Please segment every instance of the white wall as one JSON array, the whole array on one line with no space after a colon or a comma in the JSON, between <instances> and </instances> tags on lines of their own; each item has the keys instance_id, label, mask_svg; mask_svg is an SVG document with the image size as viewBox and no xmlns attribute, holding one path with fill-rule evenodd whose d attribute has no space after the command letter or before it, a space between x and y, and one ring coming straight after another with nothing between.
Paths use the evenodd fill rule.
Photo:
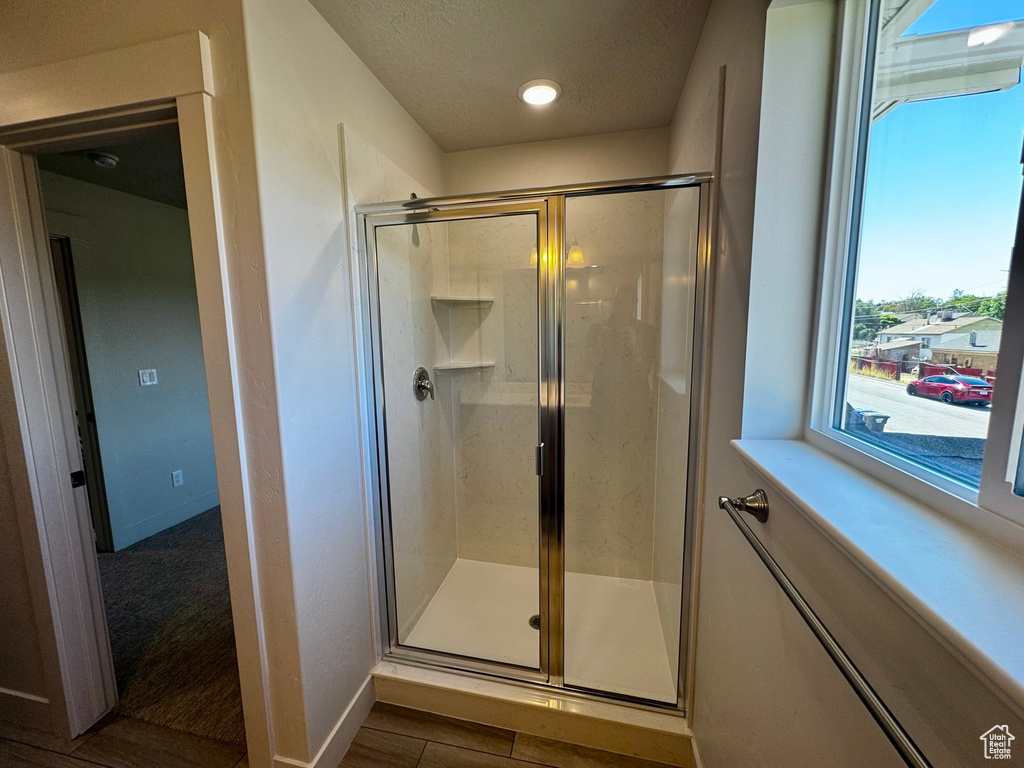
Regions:
<instances>
[{"instance_id":1,"label":"white wall","mask_svg":"<svg viewBox=\"0 0 1024 768\"><path fill-rule=\"evenodd\" d=\"M761 484L728 443L740 435L746 327L746 306L749 281L762 62L767 3L744 0L716 0L712 5L672 124L671 169L680 172L706 167L714 154L720 66L727 65L723 139L715 307L712 330L710 411L708 425L706 496L701 543L695 701L691 721L700 754L708 767L893 766L891 748L744 539L715 501L720 494L743 495Z\"/></svg>"},{"instance_id":2,"label":"white wall","mask_svg":"<svg viewBox=\"0 0 1024 768\"><path fill-rule=\"evenodd\" d=\"M512 145L451 153L444 155L445 193L450 195L632 178L661 175L665 173L668 144L668 130L663 128Z\"/></svg>"},{"instance_id":3,"label":"white wall","mask_svg":"<svg viewBox=\"0 0 1024 768\"><path fill-rule=\"evenodd\" d=\"M188 222L185 210L44 171L41 175L49 235L70 237L112 534L116 551L219 504ZM137 370L156 368L159 384L141 388ZM185 484L174 488L170 473L182 469Z\"/></svg>"},{"instance_id":4,"label":"white wall","mask_svg":"<svg viewBox=\"0 0 1024 768\"><path fill-rule=\"evenodd\" d=\"M124 1L113 16L102 0L58 0L43 5L25 0L6 5L0 32L0 71L7 72L199 30L209 35L215 77L212 122L220 211L223 218L222 264L227 273L228 359L211 363L218 382L209 389L219 476L235 471L242 485L220 493L251 766L269 768L274 757L306 763L335 735L322 757L337 762L352 733L339 727L350 703L356 725L373 694L366 677L373 659L354 371L352 313L339 152L339 123L349 121L434 192L444 191L441 153L307 3L227 0ZM55 644L45 595L33 602L36 636L18 638L18 656L27 659L35 647ZM4 383L0 398L4 406L5 441L19 439L9 383ZM44 583L40 557L26 544L26 563L32 583ZM0 490L24 495L26 485L16 471L13 478L0 475ZM260 93L254 116L250 91ZM18 604L3 605L4 621ZM36 521L18 521L31 532Z\"/></svg>"},{"instance_id":5,"label":"white wall","mask_svg":"<svg viewBox=\"0 0 1024 768\"><path fill-rule=\"evenodd\" d=\"M0 32L0 71L7 72L199 30L209 35L215 80L211 131L216 153L217 199L224 226L221 257L226 276L229 359L212 362L211 412L220 478L234 473L241 485L220 493L251 766L269 768L275 755L293 765L310 762L333 735L321 757L335 765L353 732L341 728L347 710L357 724L373 693L366 679L373 657L359 451L358 410L355 404L352 314L339 153L339 123L349 120L437 192L443 178L441 154L307 3L227 0L124 1L113 16L102 0L58 0L44 5L26 0L6 5ZM26 658L33 645L54 646L46 599L34 602L37 637L19 638L19 652ZM16 423L9 384L3 384L5 439L17 439ZM42 581L40 557L26 545L26 562L34 582ZM12 489L23 496L25 483L15 474ZM250 91L260 92L254 117ZM30 531L36 521L19 521Z\"/></svg>"},{"instance_id":6,"label":"white wall","mask_svg":"<svg viewBox=\"0 0 1024 768\"><path fill-rule=\"evenodd\" d=\"M295 760L311 760L339 727L330 749L344 748L354 733L342 719L351 703L355 722L372 697L367 674L374 663L365 506L362 485L360 419L356 369L355 307L340 151L342 123L374 141L379 151L429 190L442 187L442 154L310 5L303 0L245 0L244 9L255 140L267 294L265 312L271 335L274 402L280 430L281 490L287 514L268 522L263 534L273 539L274 555L292 578L268 586L274 609L294 616L298 645L282 660L301 685L298 698L273 700L278 754Z\"/></svg>"},{"instance_id":7,"label":"white wall","mask_svg":"<svg viewBox=\"0 0 1024 768\"><path fill-rule=\"evenodd\" d=\"M706 764L734 765L756 754L758 766L903 765L840 675L833 669L774 583L711 500L706 513L698 649L698 696L693 725ZM980 765L979 736L997 722L1024 731L1024 719L1018 705L991 680L991 672L955 652L930 623L868 573L864 565L825 537L822 531L769 485L772 517L756 532L934 766ZM771 100L760 126L757 168L756 220L746 208L742 220L753 223L753 248L746 361L761 361L757 354L778 324L787 321L794 349L784 352L781 361L798 372L811 358L815 283L820 246L817 234L824 168L830 77L822 77L832 59L829 49L835 4L819 0L775 2L768 14L764 93ZM743 434L782 439L801 434L805 412L802 385L788 389L760 388L749 378L743 412ZM762 482L723 447L709 468L709 497L746 492ZM735 346L724 353L737 371L742 364ZM828 732L827 741L806 740L808 732ZM778 178L791 180L780 195ZM750 653L750 638L757 638L757 654ZM740 331L730 319L726 321L730 334ZM815 72L824 82L807 80Z\"/></svg>"},{"instance_id":8,"label":"white wall","mask_svg":"<svg viewBox=\"0 0 1024 768\"><path fill-rule=\"evenodd\" d=\"M218 200L223 216L223 260L230 274L230 313L235 324L228 342L238 355L238 390L224 379L220 388L211 388L211 414L220 475L222 456L239 455L237 431L243 429L251 436L241 455L244 487L220 495L251 765L268 766L273 737L267 715L268 688L278 686L280 698L297 683L284 664L274 669L260 659L264 648L278 647L291 636L287 611L271 612L259 593L259 564L268 565L262 549L256 547L253 519L275 516L280 497L276 423L272 387L268 389L266 303L256 186L242 10L240 0L192 0L157 2L124 0L112 15L105 0L58 0L45 4L23 1L5 4L0 33L0 72L11 72L200 30L210 37L216 97L212 122L219 180ZM51 612L52 594L47 588L38 543L37 520L19 520L24 535L25 567L33 585L34 634L11 638L23 651L42 646L51 700L42 707L53 707L37 725L58 730L65 717L55 711L64 707ZM9 382L0 394L7 440L14 455L22 451ZM23 468L13 468L11 474L0 474L0 486L22 498L29 492ZM3 603L3 621L7 625L18 602ZM288 582L287 573L277 572L267 581ZM4 581L14 561L0 562ZM215 370L226 371L231 363L216 360ZM23 701L24 707L39 708Z\"/></svg>"},{"instance_id":9,"label":"white wall","mask_svg":"<svg viewBox=\"0 0 1024 768\"><path fill-rule=\"evenodd\" d=\"M811 369L811 356L807 354L816 316L812 302L779 301L781 295L814 296L821 235L818 224L823 197L832 99L832 79L821 74L830 70L834 57L837 4L829 0L817 0L772 9L766 26L770 41L765 50L765 68L772 74L764 79L760 135L766 143L757 159L757 174L763 185L777 179L771 191L758 196L753 238L759 257L752 265L749 313L756 320L748 325L747 365L754 370L765 362L764 350L770 347L773 362L787 376L768 376L745 392L743 437L799 438L803 433L807 401L792 397L792 381L806 382ZM779 328L785 328L787 337L795 343L779 344ZM771 408L762 407L767 400L774 404Z\"/></svg>"},{"instance_id":10,"label":"white wall","mask_svg":"<svg viewBox=\"0 0 1024 768\"><path fill-rule=\"evenodd\" d=\"M691 722L704 765L724 767L898 766L903 763L729 518L717 508L717 496L744 494L763 484L728 443L740 435L741 419L757 418L759 429L791 430L785 419L760 413L775 407L772 397L743 399L744 387L757 387L757 380L741 376L746 358L747 322L746 311L754 227L754 194L766 5L737 0L718 0L713 4L673 123L673 166L681 171L713 148L715 97L720 65L727 65L717 289L712 344L712 374L706 495L701 542L695 702ZM935 765L968 765L980 759L976 743L986 721L1016 722L1014 713L933 634L777 493L771 493L771 519L756 532ZM765 291L772 269L758 272L755 294ZM790 22L809 17L786 8ZM764 191L773 196L773 176Z\"/></svg>"}]
</instances>

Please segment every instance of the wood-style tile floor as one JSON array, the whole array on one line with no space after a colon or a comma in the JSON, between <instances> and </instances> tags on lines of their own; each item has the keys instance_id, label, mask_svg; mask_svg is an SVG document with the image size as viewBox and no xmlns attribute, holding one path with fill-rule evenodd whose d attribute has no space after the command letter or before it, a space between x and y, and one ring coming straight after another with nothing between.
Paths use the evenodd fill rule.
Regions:
<instances>
[{"instance_id":1,"label":"wood-style tile floor","mask_svg":"<svg viewBox=\"0 0 1024 768\"><path fill-rule=\"evenodd\" d=\"M444 717L377 702L361 728L339 768L670 768L664 764L592 749L494 727ZM4 768L216 768L248 768L243 750L236 746L124 717L108 717L84 735L67 743L48 734L0 722L0 765Z\"/></svg>"},{"instance_id":2,"label":"wood-style tile floor","mask_svg":"<svg viewBox=\"0 0 1024 768\"><path fill-rule=\"evenodd\" d=\"M49 734L0 722L0 767L5 768L143 768L235 768L244 762L244 750L236 745L206 738L129 718L108 716L85 734L71 741L64 741Z\"/></svg>"}]
</instances>

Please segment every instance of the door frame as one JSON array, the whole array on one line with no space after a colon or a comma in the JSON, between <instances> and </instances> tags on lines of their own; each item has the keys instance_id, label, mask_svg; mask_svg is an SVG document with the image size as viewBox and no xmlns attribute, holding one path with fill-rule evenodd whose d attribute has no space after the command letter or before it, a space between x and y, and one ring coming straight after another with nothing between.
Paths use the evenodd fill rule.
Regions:
<instances>
[{"instance_id":1,"label":"door frame","mask_svg":"<svg viewBox=\"0 0 1024 768\"><path fill-rule=\"evenodd\" d=\"M369 506L376 543L378 616L381 657L426 666L437 666L466 674L494 676L557 689L560 693L601 700L616 700L634 706L686 716L691 706L694 614L692 594L696 587L696 534L701 507L707 415L707 359L714 271L712 221L716 188L712 172L697 173L370 204L356 206L363 327L361 364L364 384L374 413L369 438ZM544 223L538 223L538 255L547 251L548 259L538 259L538 323L540 362L540 439L544 444L540 499L541 675L527 674L522 668L435 651L414 650L398 643L394 569L389 545L391 541L386 446L379 437L386 434L380 352L379 299L377 291L374 227L469 218L518 202L544 211ZM674 704L661 704L624 695L564 686L564 439L565 409L562 382L565 357L565 206L567 198L696 187L699 191L696 254L690 412L684 530L677 699Z\"/></svg>"},{"instance_id":2,"label":"door frame","mask_svg":"<svg viewBox=\"0 0 1024 768\"><path fill-rule=\"evenodd\" d=\"M116 692L85 487L71 489L69 473L81 468L81 456L67 449L74 432L71 391L35 153L74 150L116 141L140 140L177 125L181 144L191 241L212 424L248 750L253 765L270 765L273 756L265 630L259 601L252 500L243 427L239 326L235 316L228 248L239 228L223 206L235 203L219 182L214 113L215 83L209 39L200 31L0 75L0 217L0 363L0 398L5 457L8 462L42 660L45 693L0 690L0 713L68 740L84 732L115 704Z\"/></svg>"}]
</instances>

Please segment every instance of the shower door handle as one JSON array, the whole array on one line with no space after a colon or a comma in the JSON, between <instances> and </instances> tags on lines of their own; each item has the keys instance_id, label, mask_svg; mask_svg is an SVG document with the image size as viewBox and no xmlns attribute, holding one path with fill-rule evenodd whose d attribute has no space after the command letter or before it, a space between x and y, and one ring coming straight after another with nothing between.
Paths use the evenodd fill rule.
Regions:
<instances>
[{"instance_id":1,"label":"shower door handle","mask_svg":"<svg viewBox=\"0 0 1024 768\"><path fill-rule=\"evenodd\" d=\"M535 471L538 476L543 475L543 470L544 448L545 444L542 442L535 446Z\"/></svg>"}]
</instances>

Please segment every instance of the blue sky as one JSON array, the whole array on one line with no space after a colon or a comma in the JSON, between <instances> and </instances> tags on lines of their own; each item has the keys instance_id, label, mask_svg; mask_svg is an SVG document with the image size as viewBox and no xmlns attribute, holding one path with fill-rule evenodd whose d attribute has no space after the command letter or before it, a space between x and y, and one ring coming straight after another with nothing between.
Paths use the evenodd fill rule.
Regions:
<instances>
[{"instance_id":1,"label":"blue sky","mask_svg":"<svg viewBox=\"0 0 1024 768\"><path fill-rule=\"evenodd\" d=\"M1005 288L1021 190L1021 153L1024 136L1024 83L1008 91L902 104L872 126L857 295L861 299L896 299L919 289L930 295L946 298L957 288L983 296ZM905 34L924 34L1024 18L1024 0L937 0Z\"/></svg>"}]
</instances>

